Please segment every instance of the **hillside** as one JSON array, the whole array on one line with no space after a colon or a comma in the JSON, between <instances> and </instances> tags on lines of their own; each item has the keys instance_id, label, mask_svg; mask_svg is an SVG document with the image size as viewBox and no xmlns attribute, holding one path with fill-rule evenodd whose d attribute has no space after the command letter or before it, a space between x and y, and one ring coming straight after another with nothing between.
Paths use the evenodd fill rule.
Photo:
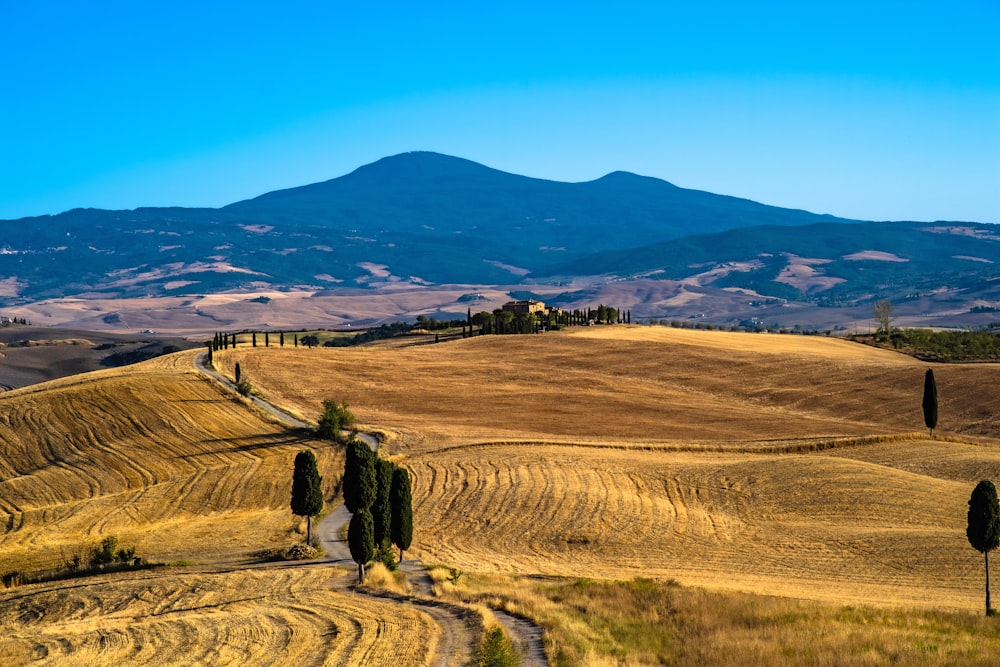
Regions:
<instances>
[{"instance_id":1,"label":"hillside","mask_svg":"<svg viewBox=\"0 0 1000 667\"><path fill-rule=\"evenodd\" d=\"M409 469L414 480L415 540L407 555L459 572L462 587L434 584L439 596L468 595L481 604L508 606L545 623L548 656L578 665L623 654L599 634L596 602L582 599L589 587L607 587L607 595L643 592L628 633L667 632L649 613L654 599L690 597L691 610L657 607L663 614L683 613L685 641L729 622L767 632L742 639L754 656L788 646L781 632L795 632L797 649L776 664L793 664L822 643L821 655L852 655L845 664L869 664L873 655L916 657L937 664L975 664L983 656L981 629L969 612L982 612L982 559L964 539L966 500L978 479L1000 477L1000 431L993 398L1000 389L1000 365L935 366L940 401L939 439L930 440L921 427L920 394L925 364L894 353L830 338L745 334L623 326L589 328L545 336L481 337L438 344L365 348L239 348L217 353L217 366L230 374L234 362L269 400L313 419L325 397L348 401L362 428L383 434L382 451ZM2 592L0 658L4 663L87 664L217 662L299 661L308 654L319 663L447 664L436 648L450 630L426 606L347 592L349 566L260 564L260 555L301 540L302 525L287 510L293 457L304 446L318 452L327 501L333 501L343 464L341 450L270 421L195 370L189 350L132 366L71 377L0 394L0 511L7 516L0 539L0 573L32 573L62 566L111 533L149 559L176 562L172 567L21 586ZM681 664L726 664L733 651L689 655ZM649 645L635 664L656 664L677 651Z\"/></svg>"},{"instance_id":2,"label":"hillside","mask_svg":"<svg viewBox=\"0 0 1000 667\"><path fill-rule=\"evenodd\" d=\"M414 550L426 562L445 562L464 568L523 574L625 578L637 576L671 577L685 583L847 603L974 609L980 605L980 561L964 540L964 511L969 492L979 479L1000 477L999 427L992 399L1000 388L1000 369L994 365L935 367L941 401L941 429L951 440L930 440L921 434L920 393L924 365L904 356L832 339L617 327L533 337L484 337L444 344L392 349L286 350L239 349L233 357L268 397L312 415L330 386L352 406L364 428L386 431L390 446L414 473L420 543ZM305 374L326 379L317 385L296 380Z\"/></svg>"},{"instance_id":3,"label":"hillside","mask_svg":"<svg viewBox=\"0 0 1000 667\"><path fill-rule=\"evenodd\" d=\"M0 222L0 275L5 281L0 292L0 306L70 295L98 298L200 294L251 286L289 287L368 288L382 283L427 284L461 283L476 284L519 282L525 275L604 251L615 251L689 235L762 224L798 225L838 219L677 187L665 181L618 172L587 183L562 183L508 174L465 160L432 153L409 153L387 158L330 181L268 194L219 209L141 208L132 211L74 210L57 215Z\"/></svg>"}]
</instances>

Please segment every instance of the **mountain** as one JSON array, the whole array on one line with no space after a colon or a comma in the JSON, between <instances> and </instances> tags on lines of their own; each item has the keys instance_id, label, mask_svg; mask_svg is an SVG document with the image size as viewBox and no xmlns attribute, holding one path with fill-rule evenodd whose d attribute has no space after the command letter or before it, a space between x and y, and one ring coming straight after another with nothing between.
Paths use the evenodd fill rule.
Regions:
<instances>
[{"instance_id":1,"label":"mountain","mask_svg":"<svg viewBox=\"0 0 1000 667\"><path fill-rule=\"evenodd\" d=\"M975 223L868 222L769 206L747 200L681 188L665 181L619 171L585 183L564 183L509 174L464 159L419 151L388 157L332 180L274 192L219 208L143 208L127 211L76 209L58 215L0 221L0 308L70 297L87 300L97 320L116 327L114 301L142 297L181 297L235 291L372 297L373 290L435 288L445 285L504 286L499 293L544 294L547 301L585 304L596 298L640 306L643 317L701 316L740 320L755 303L796 302L797 306L856 306L855 323L875 298L889 298L899 303L938 294L937 316L956 321L957 313L976 312L978 323L1000 307L1000 237L995 226ZM375 322L422 313L465 313L467 304L447 300L419 306L397 303L367 310L365 318L345 306L333 305L310 321ZM238 317L214 313L199 299L182 299L178 306L213 327L236 322ZM277 304L240 307L263 323L281 321ZM168 330L173 313L143 320L134 309L130 321L147 321L150 328ZM459 297L483 291L460 286Z\"/></svg>"},{"instance_id":2,"label":"mountain","mask_svg":"<svg viewBox=\"0 0 1000 667\"><path fill-rule=\"evenodd\" d=\"M0 274L7 279L0 306L78 293L110 297L194 293L251 286L367 287L385 282L423 284L464 283L510 283L592 255L677 239L682 236L764 224L788 226L848 220L762 205L751 201L681 188L660 180L618 171L587 183L563 183L509 174L463 159L419 151L388 157L330 181L270 193L218 209L144 208L128 211L77 209L59 215L0 222Z\"/></svg>"}]
</instances>

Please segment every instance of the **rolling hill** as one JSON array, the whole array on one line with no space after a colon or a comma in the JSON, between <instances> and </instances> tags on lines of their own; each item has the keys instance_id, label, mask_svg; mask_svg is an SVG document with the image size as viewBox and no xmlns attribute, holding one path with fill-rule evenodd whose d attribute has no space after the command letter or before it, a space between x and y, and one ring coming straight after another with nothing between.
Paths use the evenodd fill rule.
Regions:
<instances>
[{"instance_id":1,"label":"rolling hill","mask_svg":"<svg viewBox=\"0 0 1000 667\"><path fill-rule=\"evenodd\" d=\"M382 159L337 179L265 195L218 209L142 208L132 211L74 210L57 215L0 222L0 274L7 280L1 305L71 294L122 296L202 293L251 285L338 287L365 287L381 282L486 284L518 281L527 275L600 252L620 250L688 235L762 224L797 225L838 219L673 186L665 181L617 172L588 183L561 183L504 173L466 160L430 153L410 153Z\"/></svg>"},{"instance_id":2,"label":"rolling hill","mask_svg":"<svg viewBox=\"0 0 1000 667\"><path fill-rule=\"evenodd\" d=\"M317 416L324 398L348 401L361 427L383 435L382 451L414 476L415 540L408 554L440 566L436 588L444 600L465 590L480 605L508 606L544 623L548 659L582 665L627 655L617 642L626 628L602 638L594 603L581 599L589 587L643 593L629 631L646 637L668 632L662 619L693 611L663 605L662 598L690 597L699 617L683 616L681 632L711 634L721 620L752 630L745 650L778 654L776 665L809 657L814 643L820 655L847 657L843 664L889 663L976 664L997 640L972 614L982 613L982 556L969 547L964 534L966 499L978 479L1000 477L1000 434L993 397L1000 388L997 364L936 366L941 417L937 439L921 430L920 391L925 364L895 353L824 337L776 336L644 327L588 327L541 336L485 336L439 344L365 348L240 347L216 353L216 366L231 375L234 363L269 400L307 417ZM141 556L174 563L173 567L31 584L0 591L0 659L13 665L295 661L309 655L318 665L382 660L385 664L448 664L434 651L444 630L426 605L347 592L345 572L332 563L265 566L259 555L301 539L299 522L287 509L293 455L305 446L318 452L327 500L334 502L343 450L271 421L194 370L192 350L0 394L0 572L31 574L66 564L73 556L110 533L137 547ZM732 652L678 656L669 636L666 649L644 644L634 664L733 664ZM781 628L797 637L793 655Z\"/></svg>"},{"instance_id":3,"label":"rolling hill","mask_svg":"<svg viewBox=\"0 0 1000 667\"><path fill-rule=\"evenodd\" d=\"M470 161L427 151L390 156L332 180L266 194L217 209L144 208L128 211L78 209L52 216L0 221L0 308L37 323L89 329L144 330L203 332L231 327L360 326L424 314L448 317L464 313L469 304L460 300L490 290L499 294L485 305L493 309L514 293L532 294L556 305L574 307L610 303L633 310L635 318L705 317L728 325L747 320L798 324L807 328L852 327L865 320L873 299L890 298L914 325L988 325L998 318L988 314L1000 307L1000 235L988 224L853 221L677 187L665 181L618 171L586 183L561 183L506 173ZM215 297L247 303L237 310L211 301ZM795 311L758 309L769 302ZM260 297L274 301L264 309L253 305ZM391 304L371 308L387 294ZM654 296L671 290L678 298ZM274 296L301 295L305 301Z\"/></svg>"}]
</instances>

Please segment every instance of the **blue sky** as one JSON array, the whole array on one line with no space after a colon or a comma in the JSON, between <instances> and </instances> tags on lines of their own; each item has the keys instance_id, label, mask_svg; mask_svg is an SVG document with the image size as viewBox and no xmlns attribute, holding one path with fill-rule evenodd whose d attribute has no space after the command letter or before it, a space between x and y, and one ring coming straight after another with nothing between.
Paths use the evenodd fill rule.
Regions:
<instances>
[{"instance_id":1,"label":"blue sky","mask_svg":"<svg viewBox=\"0 0 1000 667\"><path fill-rule=\"evenodd\" d=\"M105 2L0 0L0 219L55 212L77 207L130 208L146 205L218 206L273 190L334 178L387 155L413 150L430 150L465 157L505 171L558 180L584 181L618 169L662 178L681 186L740 196L776 205L865 219L1000 221L1000 6L993 0L978 2L584 2L567 3L373 2Z\"/></svg>"}]
</instances>

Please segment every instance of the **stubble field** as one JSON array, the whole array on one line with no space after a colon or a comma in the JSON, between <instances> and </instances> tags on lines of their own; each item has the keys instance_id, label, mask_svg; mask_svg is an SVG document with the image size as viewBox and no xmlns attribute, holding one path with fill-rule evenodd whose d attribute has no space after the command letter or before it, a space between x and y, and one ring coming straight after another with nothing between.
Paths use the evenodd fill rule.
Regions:
<instances>
[{"instance_id":1,"label":"stubble field","mask_svg":"<svg viewBox=\"0 0 1000 667\"><path fill-rule=\"evenodd\" d=\"M997 365L936 366L943 437L931 440L922 427L920 397L925 364L892 353L830 339L629 327L601 327L540 336L481 337L433 345L335 349L248 347L217 353L216 366L231 376L236 361L257 390L274 403L314 421L325 398L348 401L362 428L383 434L383 452L408 468L414 479L415 539L409 555L469 572L469 581L494 581L492 596L514 606L542 595L550 656L569 655L569 664L614 664L616 653L561 652L556 643L596 633L589 588L546 588L551 577L673 580L730 595L742 590L835 605L871 605L881 609L979 611L982 606L982 561L964 537L966 500L978 479L1000 477L1000 426L995 413L1000 377ZM40 657L52 664L118 664L130 661L240 663L288 662L309 654L313 664L433 664L438 624L417 608L344 592L348 576L326 566L251 568L257 554L302 540L301 527L288 510L292 459L305 446L318 453L327 499L333 501L343 465L341 449L275 423L194 370L193 352L184 352L128 368L77 376L0 395L0 507L7 524L0 538L0 571L31 574L58 567L111 533L149 560L193 562L188 566L23 586L4 592L0 660L14 664ZM974 661L975 632L965 629L946 661ZM832 612L850 637L871 615ZM916 620L901 656L926 638L925 621ZM669 587L640 585L642 599L672 597ZM647 664L678 654L676 645L630 663ZM810 612L796 621L824 636ZM776 619L784 618L783 605L767 603ZM834 656L847 645L833 642L826 650ZM735 598L713 598L726 608Z\"/></svg>"},{"instance_id":2,"label":"stubble field","mask_svg":"<svg viewBox=\"0 0 1000 667\"><path fill-rule=\"evenodd\" d=\"M964 530L968 496L978 479L1000 477L995 397L1000 394L1000 368L994 365L936 366L943 438L927 438L920 409L924 364L900 355L828 338L699 332L660 328L603 327L545 336L487 337L394 349L239 349L230 355L272 400L315 418L324 397L348 401L363 427L387 432L389 448L413 473L417 539L414 552L426 562L441 562L466 569L517 574L625 578L653 575L708 587L839 602L973 610L981 607L981 557L966 544Z\"/></svg>"}]
</instances>

